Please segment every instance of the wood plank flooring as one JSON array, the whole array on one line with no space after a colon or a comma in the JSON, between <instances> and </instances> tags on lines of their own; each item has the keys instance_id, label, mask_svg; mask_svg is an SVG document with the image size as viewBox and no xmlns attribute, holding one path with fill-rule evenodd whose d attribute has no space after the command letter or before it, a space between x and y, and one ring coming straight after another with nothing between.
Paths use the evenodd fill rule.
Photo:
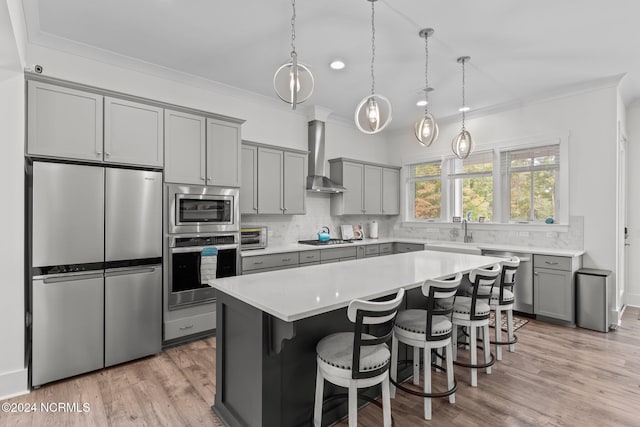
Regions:
<instances>
[{"instance_id":1,"label":"wood plank flooring","mask_svg":"<svg viewBox=\"0 0 640 427\"><path fill-rule=\"evenodd\" d=\"M459 384L455 404L449 404L447 399L434 399L432 421L422 420L422 399L400 391L391 403L395 426L640 426L640 331L639 308L627 308L620 328L607 334L578 328L573 329L533 320L517 332L519 339L515 353L503 352L503 360L494 365L492 374L479 373L478 388L469 387L469 369L455 366L456 376ZM0 426L223 426L210 408L215 394L215 337L166 350L160 355L46 385L29 394L0 402L19 405L35 404L38 411L30 413L9 413L0 411ZM359 426L382 426L381 409L372 404L359 411ZM72 411L42 412L40 404L78 403ZM434 387L444 387L444 374L434 373ZM82 403L89 403L89 412L82 412ZM348 426L344 420L339 426Z\"/></svg>"}]
</instances>

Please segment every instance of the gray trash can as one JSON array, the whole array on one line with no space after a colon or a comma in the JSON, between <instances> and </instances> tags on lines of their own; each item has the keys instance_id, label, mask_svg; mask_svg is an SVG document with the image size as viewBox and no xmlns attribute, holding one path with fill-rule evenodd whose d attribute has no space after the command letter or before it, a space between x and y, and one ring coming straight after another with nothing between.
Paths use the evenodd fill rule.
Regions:
<instances>
[{"instance_id":1,"label":"gray trash can","mask_svg":"<svg viewBox=\"0 0 640 427\"><path fill-rule=\"evenodd\" d=\"M612 271L606 270L584 268L577 271L576 276L576 322L577 326L598 331L605 332L609 332L609 296Z\"/></svg>"}]
</instances>

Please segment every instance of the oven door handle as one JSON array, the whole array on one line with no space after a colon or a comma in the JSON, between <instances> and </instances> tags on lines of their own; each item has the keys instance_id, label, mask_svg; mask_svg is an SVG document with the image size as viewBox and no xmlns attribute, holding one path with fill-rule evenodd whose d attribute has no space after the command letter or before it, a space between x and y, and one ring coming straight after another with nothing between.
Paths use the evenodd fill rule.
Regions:
<instances>
[{"instance_id":1,"label":"oven door handle","mask_svg":"<svg viewBox=\"0 0 640 427\"><path fill-rule=\"evenodd\" d=\"M211 247L215 247L219 250L238 249L239 245L237 244L229 244L225 245L211 245L201 246L179 247L174 247L170 248L170 253L188 253L199 252L206 248Z\"/></svg>"}]
</instances>

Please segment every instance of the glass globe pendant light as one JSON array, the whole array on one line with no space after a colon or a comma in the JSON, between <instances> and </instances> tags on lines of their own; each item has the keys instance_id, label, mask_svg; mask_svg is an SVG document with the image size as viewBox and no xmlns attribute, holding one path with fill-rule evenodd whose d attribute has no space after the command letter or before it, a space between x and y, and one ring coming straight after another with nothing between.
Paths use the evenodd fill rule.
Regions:
<instances>
[{"instance_id":1,"label":"glass globe pendant light","mask_svg":"<svg viewBox=\"0 0 640 427\"><path fill-rule=\"evenodd\" d=\"M428 84L428 39L434 32L434 30L430 28L420 30L419 36L425 39L425 90L425 104L424 117L415 124L414 131L416 137L418 141L422 146L429 147L437 138L439 131L437 124L433 115L428 112L429 103L428 98L428 94L431 89Z\"/></svg>"},{"instance_id":2,"label":"glass globe pendant light","mask_svg":"<svg viewBox=\"0 0 640 427\"><path fill-rule=\"evenodd\" d=\"M284 64L278 68L274 76L273 81L274 89L279 98L285 102L291 104L293 110L295 110L297 104L306 101L312 94L314 87L314 79L308 67L298 62L295 46L295 21L296 17L295 0L292 0L291 37L291 46L292 48L290 61Z\"/></svg>"},{"instance_id":3,"label":"glass globe pendant light","mask_svg":"<svg viewBox=\"0 0 640 427\"><path fill-rule=\"evenodd\" d=\"M474 143L470 133L465 129L465 114L468 109L465 103L465 63L470 60L470 56L462 56L457 59L457 62L462 64L462 106L460 110L462 113L462 125L461 132L452 140L452 149L455 155L460 159L466 159L473 150L474 148Z\"/></svg>"},{"instance_id":4,"label":"glass globe pendant light","mask_svg":"<svg viewBox=\"0 0 640 427\"><path fill-rule=\"evenodd\" d=\"M370 71L371 69L371 93L362 100L358 105L355 112L355 123L358 129L364 133L369 134L374 134L379 132L385 128L391 121L392 110L390 101L384 96L375 93L375 78L374 73L375 51L375 17L374 2L377 0L366 0L371 2L372 47L372 53Z\"/></svg>"}]
</instances>

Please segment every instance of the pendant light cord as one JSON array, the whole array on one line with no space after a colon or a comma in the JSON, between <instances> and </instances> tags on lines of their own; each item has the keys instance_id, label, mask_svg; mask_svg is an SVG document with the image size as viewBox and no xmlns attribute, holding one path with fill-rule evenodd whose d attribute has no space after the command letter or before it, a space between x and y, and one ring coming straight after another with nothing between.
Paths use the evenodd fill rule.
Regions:
<instances>
[{"instance_id":1,"label":"pendant light cord","mask_svg":"<svg viewBox=\"0 0 640 427\"><path fill-rule=\"evenodd\" d=\"M291 29L291 45L292 49L291 56L297 56L295 48L295 25L296 15L295 4L295 0L292 0L292 8Z\"/></svg>"},{"instance_id":2,"label":"pendant light cord","mask_svg":"<svg viewBox=\"0 0 640 427\"><path fill-rule=\"evenodd\" d=\"M466 60L464 59L461 61L462 65L462 117L462 131L465 131L465 115L466 111L465 92L465 64Z\"/></svg>"},{"instance_id":3,"label":"pendant light cord","mask_svg":"<svg viewBox=\"0 0 640 427\"><path fill-rule=\"evenodd\" d=\"M428 65L429 61L428 50L428 34L425 34L425 103L426 101L425 108L425 117L428 113L428 104L429 106L428 97L429 90L428 79Z\"/></svg>"},{"instance_id":4,"label":"pendant light cord","mask_svg":"<svg viewBox=\"0 0 640 427\"><path fill-rule=\"evenodd\" d=\"M371 70L371 81L372 79L371 88L371 95L374 95L375 91L375 79L374 72L375 50L375 13L374 4L375 0L370 0L372 9L371 14L372 35L371 42L372 40L372 45Z\"/></svg>"}]
</instances>

